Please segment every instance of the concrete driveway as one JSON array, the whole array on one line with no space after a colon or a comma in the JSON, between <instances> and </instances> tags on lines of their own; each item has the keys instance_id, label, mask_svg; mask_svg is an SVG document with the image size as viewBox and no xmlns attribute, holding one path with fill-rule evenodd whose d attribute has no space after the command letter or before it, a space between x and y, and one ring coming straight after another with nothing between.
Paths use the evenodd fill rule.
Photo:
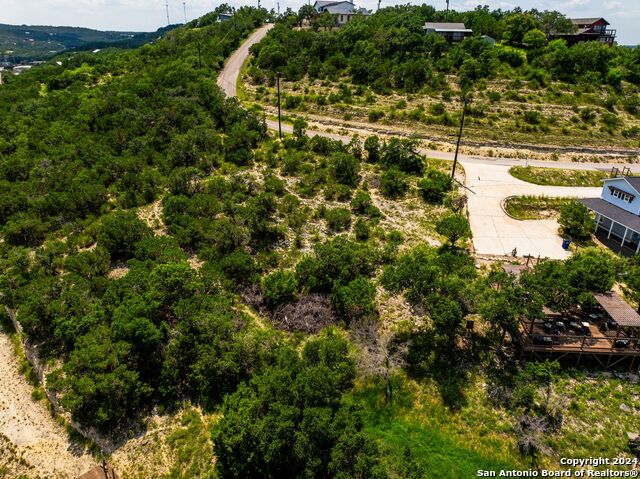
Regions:
<instances>
[{"instance_id":1,"label":"concrete driveway","mask_svg":"<svg viewBox=\"0 0 640 479\"><path fill-rule=\"evenodd\" d=\"M552 187L530 184L514 178L507 172L511 166L522 165L556 168L609 170L613 164L595 163L550 162L537 160L485 157L473 155L459 155L460 162L465 168L467 186L476 194L468 193L468 204L470 221L476 253L483 255L509 255L516 248L518 257L530 255L558 259L563 259L569 255L561 246L562 240L558 233L558 223L554 220L541 220L521 221L510 218L503 210L501 204L506 197L516 195L541 195L567 197L591 197L600 195L602 188ZM236 87L238 76L244 62L248 56L250 47L264 38L273 25L268 24L256 30L230 57L219 75L217 83L229 97L236 96ZM352 139L348 136L316 130L311 125L307 132L309 136L319 135L347 143ZM452 160L454 153L428 150L421 150L421 153L433 158ZM277 131L279 122L267 119L266 123L269 129ZM624 166L630 167L635 172L640 172L640 167L636 164L617 164L620 168ZM282 123L282 132L292 133L292 126Z\"/></svg>"},{"instance_id":2,"label":"concrete driveway","mask_svg":"<svg viewBox=\"0 0 640 479\"><path fill-rule=\"evenodd\" d=\"M558 233L558 222L552 219L519 221L509 217L502 208L502 201L509 196L519 195L543 195L553 197L592 197L601 195L601 187L560 187L536 185L516 179L509 174L510 165L498 164L488 161L467 161L463 159L461 163L464 167L466 175L466 184L473 192L468 192L468 201L469 219L473 234L473 243L477 254L486 255L510 255L515 248L519 257L530 255L562 260L570 254L561 248L562 239Z\"/></svg>"}]
</instances>

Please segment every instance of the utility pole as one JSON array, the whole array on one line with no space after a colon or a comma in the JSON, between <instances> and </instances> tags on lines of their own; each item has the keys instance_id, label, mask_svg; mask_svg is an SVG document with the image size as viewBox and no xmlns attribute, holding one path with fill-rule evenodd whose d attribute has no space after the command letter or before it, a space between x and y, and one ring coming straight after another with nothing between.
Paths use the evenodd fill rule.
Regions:
<instances>
[{"instance_id":1,"label":"utility pole","mask_svg":"<svg viewBox=\"0 0 640 479\"><path fill-rule=\"evenodd\" d=\"M186 2L183 2L184 18L184 22L186 25L187 21L187 15L186 6Z\"/></svg>"},{"instance_id":2,"label":"utility pole","mask_svg":"<svg viewBox=\"0 0 640 479\"><path fill-rule=\"evenodd\" d=\"M449 16L449 6L450 0L446 0L446 13L445 20L448 20Z\"/></svg>"},{"instance_id":3,"label":"utility pole","mask_svg":"<svg viewBox=\"0 0 640 479\"><path fill-rule=\"evenodd\" d=\"M277 13L279 17L280 15L280 5L278 1L277 3Z\"/></svg>"},{"instance_id":4,"label":"utility pole","mask_svg":"<svg viewBox=\"0 0 640 479\"><path fill-rule=\"evenodd\" d=\"M165 4L166 10L167 21L167 25L170 25L169 7L169 5L168 0L166 0Z\"/></svg>"},{"instance_id":5,"label":"utility pole","mask_svg":"<svg viewBox=\"0 0 640 479\"><path fill-rule=\"evenodd\" d=\"M280 78L281 74L278 70L277 75L277 87L278 109L278 120L279 138L282 139L281 118L281 107L280 86Z\"/></svg>"},{"instance_id":6,"label":"utility pole","mask_svg":"<svg viewBox=\"0 0 640 479\"><path fill-rule=\"evenodd\" d=\"M466 111L467 104L468 100L467 100L466 96L463 96L463 108L459 132L457 140L453 166L451 176L453 180L455 177L455 173L457 164L459 148L461 140L463 129Z\"/></svg>"},{"instance_id":7,"label":"utility pole","mask_svg":"<svg viewBox=\"0 0 640 479\"><path fill-rule=\"evenodd\" d=\"M377 11L379 11L381 6L381 0L378 0L377 9Z\"/></svg>"}]
</instances>

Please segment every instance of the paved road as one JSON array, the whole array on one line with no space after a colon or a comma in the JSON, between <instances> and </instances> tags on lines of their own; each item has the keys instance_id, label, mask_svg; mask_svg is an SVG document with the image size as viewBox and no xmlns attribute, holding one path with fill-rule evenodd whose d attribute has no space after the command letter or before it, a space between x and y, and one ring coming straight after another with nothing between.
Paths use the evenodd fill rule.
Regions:
<instances>
[{"instance_id":1,"label":"paved road","mask_svg":"<svg viewBox=\"0 0 640 479\"><path fill-rule=\"evenodd\" d=\"M558 234L558 223L553 219L521 221L509 217L502 208L502 202L506 197L516 195L540 195L564 197L592 197L601 195L601 188L559 187L534 185L517 179L509 174L510 165L489 164L462 160L465 169L467 186L473 190L475 194L468 194L468 206L470 223L473 233L473 242L477 254L498 255L509 255L515 247L519 257L530 255L562 260L570 255L561 247L562 240Z\"/></svg>"},{"instance_id":2,"label":"paved road","mask_svg":"<svg viewBox=\"0 0 640 479\"><path fill-rule=\"evenodd\" d=\"M611 164L595 163L554 162L538 160L486 157L471 155L459 155L460 163L464 166L466 174L466 185L472 192L468 193L469 216L474 238L474 246L478 254L499 255L507 255L516 247L518 256L532 255L559 259L567 257L567 252L561 249L561 240L557 233L558 227L557 222L553 220L518 221L507 216L501 206L502 200L508 196L529 194L536 195L575 197L599 196L601 188L581 188L541 186L524 182L509 175L508 171L511 166L525 165L564 169L601 170L611 170ZM260 41L273 25L266 25L252 34L246 42L231 56L218 78L218 83L228 96L236 96L236 84L241 67L248 56L250 46ZM348 143L352 137L310 129L307 133L311 136L319 135ZM430 150L422 150L423 154L433 158L453 160L454 153ZM627 166L634 172L640 172L640 164L617 164L618 167ZM268 128L278 131L278 121L267 120ZM292 125L282 124L282 132L292 133Z\"/></svg>"},{"instance_id":3,"label":"paved road","mask_svg":"<svg viewBox=\"0 0 640 479\"><path fill-rule=\"evenodd\" d=\"M249 50L252 45L260 42L274 25L272 24L265 24L250 35L248 39L229 57L223 69L220 73L217 82L218 86L224 91L227 96L231 97L235 97L237 93L236 89L238 76L243 65L249 54Z\"/></svg>"}]
</instances>

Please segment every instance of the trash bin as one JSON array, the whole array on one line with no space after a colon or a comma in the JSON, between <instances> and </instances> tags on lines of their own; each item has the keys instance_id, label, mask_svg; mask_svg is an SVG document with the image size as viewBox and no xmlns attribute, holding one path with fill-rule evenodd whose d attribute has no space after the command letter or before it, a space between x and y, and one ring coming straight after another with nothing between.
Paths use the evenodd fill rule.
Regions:
<instances>
[{"instance_id":1,"label":"trash bin","mask_svg":"<svg viewBox=\"0 0 640 479\"><path fill-rule=\"evenodd\" d=\"M564 250L568 250L571 243L571 240L567 238L565 238L562 243L562 247Z\"/></svg>"}]
</instances>

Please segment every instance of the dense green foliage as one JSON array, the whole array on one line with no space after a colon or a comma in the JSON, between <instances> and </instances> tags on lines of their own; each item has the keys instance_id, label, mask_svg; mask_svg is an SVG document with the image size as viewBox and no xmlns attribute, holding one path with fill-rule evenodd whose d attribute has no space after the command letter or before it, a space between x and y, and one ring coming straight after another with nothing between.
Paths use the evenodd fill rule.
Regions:
<instances>
[{"instance_id":1,"label":"dense green foliage","mask_svg":"<svg viewBox=\"0 0 640 479\"><path fill-rule=\"evenodd\" d=\"M391 88L415 92L424 86L436 91L449 88L444 75L456 73L463 88L480 80L499 76L508 78L515 69L524 76L545 85L551 79L573 82L607 83L618 87L622 79L635 84L640 83L640 51L619 47L610 48L601 42L583 42L569 49L563 40L547 42L547 33L572 31L572 24L556 12L490 10L484 6L471 11L445 13L427 5L411 6L406 5L382 9L369 17L356 18L336 31L294 30L290 28L291 22L280 22L264 41L252 48L256 58L249 73L257 81L272 81L276 71L281 71L285 79L298 80L308 74L312 79L336 79L347 72L354 83L370 85L377 91L383 92ZM423 30L424 21L444 21L463 22L475 35L451 47L437 34L426 35ZM487 35L504 42L494 47L481 39L480 35Z\"/></svg>"},{"instance_id":2,"label":"dense green foliage","mask_svg":"<svg viewBox=\"0 0 640 479\"><path fill-rule=\"evenodd\" d=\"M283 351L276 366L255 377L226 400L223 409L224 416L214 434L214 441L219 470L223 477L277 477L292 478L305 477L384 478L386 474L378 461L377 446L362 431L362 421L355 407L340 402L341 394L351 389L355 375L355 367L348 354L347 342L328 332L323 338L306 343L301 358L296 351Z\"/></svg>"},{"instance_id":3,"label":"dense green foliage","mask_svg":"<svg viewBox=\"0 0 640 479\"><path fill-rule=\"evenodd\" d=\"M582 250L567 262L542 262L520 280L500 271L478 269L460 241L470 236L468 219L449 207L456 188L447 174L428 169L413 140L354 139L349 145L305 133L305 121L297 121L294 135L279 141L269 138L263 120L222 95L212 79L224 59L266 15L265 11L241 8L230 22L216 23L214 14L170 33L156 43L131 52L79 55L9 80L0 91L0 301L15 312L27 338L55 368L47 381L73 419L113 437L120 437L157 406L166 411L190 401L206 412L222 413L211 427L216 456L215 473L221 477L416 477L423 475L409 448L403 465L387 462L388 449L373 441L365 419L373 410L385 416L376 427L394 421L394 402L409 393L399 390L405 380L433 379L441 383L443 403L454 409L464 401L456 373L481 359L480 346L515 329L519 315L539 316L543 303L559 310L590 305L590 291L608 291L621 271L620 263L598 250ZM387 199L419 195L427 202L411 201L430 214L444 245L406 244L397 218L389 218L404 205ZM464 320L481 315L491 331L462 342ZM404 296L413 309L390 319L397 302L385 297ZM538 369L521 377L546 386L551 378ZM369 402L358 399L358 392L383 385L384 390ZM637 265L631 270L628 287L638 290ZM524 32L522 42L535 44L537 35ZM486 465L490 460L474 453L472 463ZM431 451L438 438L432 444L416 446L416 451ZM419 423L396 435L404 439ZM535 397L523 389L522 399Z\"/></svg>"},{"instance_id":4,"label":"dense green foliage","mask_svg":"<svg viewBox=\"0 0 640 479\"><path fill-rule=\"evenodd\" d=\"M585 241L590 239L595 227L595 222L592 215L586 206L576 201L571 201L564 205L560 211L560 216L558 221L564 234L577 241Z\"/></svg>"}]
</instances>

